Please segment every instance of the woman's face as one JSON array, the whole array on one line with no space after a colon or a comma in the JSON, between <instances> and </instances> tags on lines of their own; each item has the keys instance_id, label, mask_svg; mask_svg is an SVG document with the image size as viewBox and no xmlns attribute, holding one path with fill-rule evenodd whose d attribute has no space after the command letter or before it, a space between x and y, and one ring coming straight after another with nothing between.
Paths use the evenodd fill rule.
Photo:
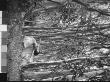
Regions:
<instances>
[{"instance_id":1,"label":"woman's face","mask_svg":"<svg viewBox=\"0 0 110 82\"><path fill-rule=\"evenodd\" d=\"M23 41L25 49L26 48L32 45L34 45L32 44L36 42L34 38L32 37L25 36Z\"/></svg>"}]
</instances>

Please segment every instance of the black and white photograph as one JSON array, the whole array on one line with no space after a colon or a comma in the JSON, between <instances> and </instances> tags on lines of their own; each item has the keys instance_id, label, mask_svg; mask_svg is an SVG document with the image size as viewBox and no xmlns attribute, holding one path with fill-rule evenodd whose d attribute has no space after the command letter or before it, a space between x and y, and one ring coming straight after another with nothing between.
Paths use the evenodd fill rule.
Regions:
<instances>
[{"instance_id":1,"label":"black and white photograph","mask_svg":"<svg viewBox=\"0 0 110 82\"><path fill-rule=\"evenodd\" d=\"M5 10L0 10L0 62L0 72L7 73L7 81L110 81L110 0L5 0L7 1Z\"/></svg>"}]
</instances>

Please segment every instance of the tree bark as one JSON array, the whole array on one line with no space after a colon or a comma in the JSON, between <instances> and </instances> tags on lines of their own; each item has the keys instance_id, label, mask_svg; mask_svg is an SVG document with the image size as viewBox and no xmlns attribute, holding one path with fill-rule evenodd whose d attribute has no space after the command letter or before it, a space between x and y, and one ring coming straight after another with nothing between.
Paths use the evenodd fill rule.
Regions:
<instances>
[{"instance_id":1,"label":"tree bark","mask_svg":"<svg viewBox=\"0 0 110 82\"><path fill-rule=\"evenodd\" d=\"M7 60L8 58L8 62L7 65L8 63L7 67L8 66L7 70L8 68L7 72L8 70L7 76L7 80L10 81L20 81L21 79L21 73L20 68L21 70L20 65L21 58L22 46L22 30L20 25L19 24L17 25L16 23L15 27L14 25L10 31L10 36L9 34L10 39L9 37L10 41L8 45L8 52L7 56L8 54Z\"/></svg>"}]
</instances>

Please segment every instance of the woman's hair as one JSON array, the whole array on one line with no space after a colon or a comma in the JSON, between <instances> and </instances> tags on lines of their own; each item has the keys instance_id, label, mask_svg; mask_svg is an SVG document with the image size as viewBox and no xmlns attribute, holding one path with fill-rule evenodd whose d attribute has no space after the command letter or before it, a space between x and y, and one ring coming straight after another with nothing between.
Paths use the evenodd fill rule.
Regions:
<instances>
[{"instance_id":1,"label":"woman's hair","mask_svg":"<svg viewBox=\"0 0 110 82\"><path fill-rule=\"evenodd\" d=\"M37 49L35 49L33 53L35 57L36 56L40 53L40 51L39 53Z\"/></svg>"}]
</instances>

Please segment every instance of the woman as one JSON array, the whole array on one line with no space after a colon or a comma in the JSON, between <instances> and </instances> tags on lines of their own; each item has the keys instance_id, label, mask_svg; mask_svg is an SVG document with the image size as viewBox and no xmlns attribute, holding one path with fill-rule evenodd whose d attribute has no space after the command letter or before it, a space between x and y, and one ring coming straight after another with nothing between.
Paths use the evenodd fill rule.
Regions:
<instances>
[{"instance_id":1,"label":"woman","mask_svg":"<svg viewBox=\"0 0 110 82\"><path fill-rule=\"evenodd\" d=\"M25 36L23 40L23 44L24 48L22 54L22 61L21 65L25 65L33 62L33 57L38 55L39 53L39 45L36 41L32 36Z\"/></svg>"}]
</instances>

